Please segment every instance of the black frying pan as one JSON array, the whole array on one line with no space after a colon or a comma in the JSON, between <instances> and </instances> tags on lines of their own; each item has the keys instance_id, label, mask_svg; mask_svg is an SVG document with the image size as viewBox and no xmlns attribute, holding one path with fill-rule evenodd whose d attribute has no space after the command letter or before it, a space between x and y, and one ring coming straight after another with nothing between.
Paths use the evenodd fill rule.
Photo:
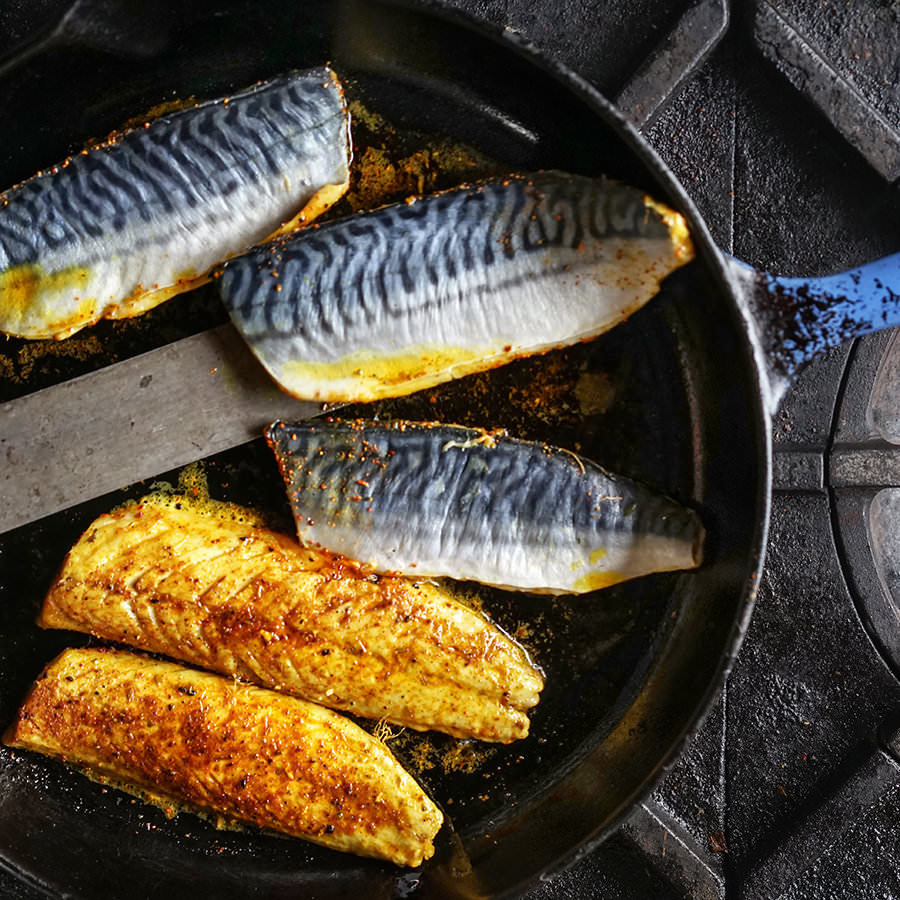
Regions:
<instances>
[{"instance_id":1,"label":"black frying pan","mask_svg":"<svg viewBox=\"0 0 900 900\"><path fill-rule=\"evenodd\" d=\"M814 329L800 334L794 324L810 319L797 284L776 286L800 313L780 319L759 302L761 277L743 273L717 250L688 198L659 160L599 95L577 77L532 54L508 36L490 34L420 6L313 2L264 5L238 1L173 6L166 14L178 22L167 45L144 59L124 59L71 48L41 54L0 83L5 120L18 123L17 140L0 146L0 184L10 185L167 99L218 96L289 68L333 62L353 98L392 123L392 137L360 124L362 138L401 156L444 136L476 149L503 170L553 168L614 176L643 187L688 215L698 259L669 279L662 294L620 328L596 341L364 411L488 426L577 449L612 469L651 483L700 509L709 532L705 565L694 573L653 576L584 597L552 599L478 590L489 614L522 639L547 673L548 685L527 740L503 749L461 744L438 737L402 736L392 745L450 816L438 862L412 873L256 832L223 832L188 814L169 821L158 811L36 756L0 752L0 859L37 890L74 897L285 897L504 896L516 894L605 837L670 764L711 703L735 655L753 604L768 522L770 481L769 414L785 381L821 342ZM40 632L32 623L42 596L65 552L95 515L149 487L143 483L3 536L0 550L0 720L5 726L40 667L77 635ZM22 343L7 341L3 399L225 320L212 290L202 289L128 324L98 324L69 357L36 352L26 372ZM290 529L286 498L269 452L258 442L206 461L210 493L260 507ZM865 327L844 317L834 327L834 340Z\"/></svg>"}]
</instances>

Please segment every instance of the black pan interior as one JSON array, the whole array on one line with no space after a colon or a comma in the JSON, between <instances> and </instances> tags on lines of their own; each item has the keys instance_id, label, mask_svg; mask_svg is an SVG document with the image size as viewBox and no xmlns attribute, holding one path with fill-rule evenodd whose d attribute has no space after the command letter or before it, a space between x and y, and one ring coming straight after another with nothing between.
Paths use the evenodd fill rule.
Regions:
<instances>
[{"instance_id":1,"label":"black pan interior","mask_svg":"<svg viewBox=\"0 0 900 900\"><path fill-rule=\"evenodd\" d=\"M706 564L696 573L650 577L591 595L557 600L467 587L501 625L521 638L549 679L528 739L506 748L405 734L391 744L447 812L473 872L458 879L459 861L410 873L256 832L221 831L186 813L168 821L160 811L36 756L0 750L0 859L24 879L55 894L88 898L113 896L126 883L134 896L322 897L500 895L515 893L605 835L660 773L709 703L734 650L750 606L766 516L767 430L743 319L727 291L704 229L694 221L700 259L671 278L659 298L623 326L594 342L403 399L344 413L445 420L496 428L578 450L613 470L645 481L700 509L709 532ZM472 174L551 167L622 178L689 212L686 200L664 171L590 92L508 41L409 5L306 3L198 3L167 12L180 20L164 52L138 61L71 48L47 54L0 85L7 122L18 122L17 139L0 147L0 184L9 185L173 98L217 96L282 71L331 61L347 84L349 97L393 125L390 135L358 123L360 139L400 154L445 138L474 148ZM150 487L146 482L0 537L0 724L9 723L29 683L60 648L84 641L71 634L41 632L33 623L41 598L68 548L96 515ZM8 340L0 350L0 400L15 396L225 320L213 291L201 289L128 324L100 324L72 342L73 349ZM288 507L274 463L261 441L206 461L202 469L212 495L256 506L290 530ZM456 170L436 173L436 187L460 177ZM172 471L159 479L176 485L186 474Z\"/></svg>"}]
</instances>

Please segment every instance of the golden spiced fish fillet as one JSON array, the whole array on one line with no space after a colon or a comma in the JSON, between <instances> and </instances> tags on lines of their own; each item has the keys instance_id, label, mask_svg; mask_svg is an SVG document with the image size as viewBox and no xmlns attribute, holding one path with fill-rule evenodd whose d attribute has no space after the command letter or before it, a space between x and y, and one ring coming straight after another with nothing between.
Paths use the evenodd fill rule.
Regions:
<instances>
[{"instance_id":1,"label":"golden spiced fish fillet","mask_svg":"<svg viewBox=\"0 0 900 900\"><path fill-rule=\"evenodd\" d=\"M414 867L434 853L432 841L442 823L442 814L382 743L339 714L299 699L212 674L118 650L74 649L65 651L39 676L4 739L6 745L39 752L85 768L92 776L108 778L156 797L218 812L229 818L302 838L336 849L386 860Z\"/></svg>"},{"instance_id":2,"label":"golden spiced fish fillet","mask_svg":"<svg viewBox=\"0 0 900 900\"><path fill-rule=\"evenodd\" d=\"M294 540L227 513L181 499L146 501L96 519L68 555L44 602L39 625L83 631L288 692L337 709L422 730L434 729L458 736L506 743L528 735L528 710L537 704L544 681L523 650L499 629L434 583L367 573L348 559L300 547Z\"/></svg>"}]
</instances>

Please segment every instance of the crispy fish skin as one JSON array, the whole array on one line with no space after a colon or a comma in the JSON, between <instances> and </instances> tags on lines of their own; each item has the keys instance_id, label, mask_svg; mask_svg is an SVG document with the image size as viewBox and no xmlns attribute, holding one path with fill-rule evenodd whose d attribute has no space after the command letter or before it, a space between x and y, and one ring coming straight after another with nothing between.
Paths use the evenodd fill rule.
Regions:
<instances>
[{"instance_id":1,"label":"crispy fish skin","mask_svg":"<svg viewBox=\"0 0 900 900\"><path fill-rule=\"evenodd\" d=\"M349 119L341 87L333 71L325 67L280 77L236 94L158 118L37 175L0 195L0 332L27 338L62 338L105 317L117 318L139 314L176 294L203 283L214 265L314 216L343 195L349 180Z\"/></svg>"},{"instance_id":2,"label":"crispy fish skin","mask_svg":"<svg viewBox=\"0 0 900 900\"><path fill-rule=\"evenodd\" d=\"M284 476L301 543L357 558L376 570L450 577L541 593L583 593L651 573L695 568L701 562L704 530L697 513L646 486L609 472L569 451L469 428L434 423L317 420L300 423L275 422L265 433Z\"/></svg>"},{"instance_id":3,"label":"crispy fish skin","mask_svg":"<svg viewBox=\"0 0 900 900\"><path fill-rule=\"evenodd\" d=\"M386 860L402 866L416 866L434 853L432 841L442 825L443 815L382 743L344 717L314 704L226 678L118 650L70 648L54 660L38 678L3 740L8 746L35 751L84 767L93 776L109 778L166 799L217 812L231 819L295 836L338 850Z\"/></svg>"},{"instance_id":4,"label":"crispy fish skin","mask_svg":"<svg viewBox=\"0 0 900 900\"><path fill-rule=\"evenodd\" d=\"M302 696L330 707L422 730L434 729L458 736L506 743L528 735L528 710L537 704L544 680L522 649L499 629L431 582L371 575L347 560L300 547L292 538L180 501L142 503L97 519L69 553L44 602L38 623L43 627L78 630Z\"/></svg>"},{"instance_id":5,"label":"crispy fish skin","mask_svg":"<svg viewBox=\"0 0 900 900\"><path fill-rule=\"evenodd\" d=\"M614 181L549 171L469 185L334 221L234 259L225 265L218 287L233 322L275 381L290 394L319 401L365 400L402 395L471 373L496 367L519 357L590 339L623 321L656 294L664 277L693 258L693 249L684 217L634 188Z\"/></svg>"}]
</instances>

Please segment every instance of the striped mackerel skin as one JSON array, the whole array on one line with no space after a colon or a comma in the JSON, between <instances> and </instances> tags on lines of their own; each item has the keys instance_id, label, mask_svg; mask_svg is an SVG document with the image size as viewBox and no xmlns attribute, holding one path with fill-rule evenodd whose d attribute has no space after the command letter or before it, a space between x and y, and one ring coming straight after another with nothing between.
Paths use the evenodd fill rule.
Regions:
<instances>
[{"instance_id":1,"label":"striped mackerel skin","mask_svg":"<svg viewBox=\"0 0 900 900\"><path fill-rule=\"evenodd\" d=\"M472 580L507 588L554 594L587 592L650 573L693 568L700 564L704 531L696 513L640 484L612 474L568 451L457 426L405 422L391 424L325 421L293 424L276 421L266 433L284 476L301 543L342 554L384 571Z\"/></svg>"},{"instance_id":2,"label":"striped mackerel skin","mask_svg":"<svg viewBox=\"0 0 900 900\"><path fill-rule=\"evenodd\" d=\"M209 102L155 120L34 177L0 195L0 331L27 338L64 337L101 318L134 315L205 280L210 268L266 239L300 215L299 222L337 199L346 188L349 168L348 118L341 87L334 73L325 67L280 77L233 96Z\"/></svg>"},{"instance_id":3,"label":"striped mackerel skin","mask_svg":"<svg viewBox=\"0 0 900 900\"><path fill-rule=\"evenodd\" d=\"M235 325L277 382L295 396L323 400L366 400L404 394L523 356L594 337L625 319L655 294L663 277L692 258L693 252L684 219L636 189L610 180L544 172L458 188L323 225L228 262L220 282L222 296Z\"/></svg>"}]
</instances>

